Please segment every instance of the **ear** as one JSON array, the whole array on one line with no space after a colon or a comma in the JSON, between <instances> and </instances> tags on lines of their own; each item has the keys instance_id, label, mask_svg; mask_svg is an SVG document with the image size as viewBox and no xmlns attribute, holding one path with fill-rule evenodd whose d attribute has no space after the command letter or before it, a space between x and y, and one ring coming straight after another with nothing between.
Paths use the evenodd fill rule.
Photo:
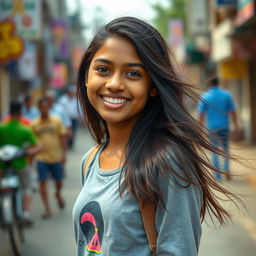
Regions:
<instances>
[{"instance_id":1,"label":"ear","mask_svg":"<svg viewBox=\"0 0 256 256\"><path fill-rule=\"evenodd\" d=\"M152 97L154 97L158 95L158 90L156 88L152 88L149 95Z\"/></svg>"}]
</instances>

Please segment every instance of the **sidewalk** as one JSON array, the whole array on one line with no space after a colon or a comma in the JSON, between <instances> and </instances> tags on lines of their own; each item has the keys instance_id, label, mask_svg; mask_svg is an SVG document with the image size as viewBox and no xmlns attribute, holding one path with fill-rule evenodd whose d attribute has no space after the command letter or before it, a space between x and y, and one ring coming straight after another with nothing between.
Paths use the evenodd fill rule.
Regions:
<instances>
[{"instance_id":1,"label":"sidewalk","mask_svg":"<svg viewBox=\"0 0 256 256\"><path fill-rule=\"evenodd\" d=\"M237 163L233 161L231 161L231 171L235 174L241 175L244 178L251 184L256 186L256 145L250 145L243 141L239 142L232 142L230 146L231 152L232 153L234 154L245 163L246 166Z\"/></svg>"}]
</instances>

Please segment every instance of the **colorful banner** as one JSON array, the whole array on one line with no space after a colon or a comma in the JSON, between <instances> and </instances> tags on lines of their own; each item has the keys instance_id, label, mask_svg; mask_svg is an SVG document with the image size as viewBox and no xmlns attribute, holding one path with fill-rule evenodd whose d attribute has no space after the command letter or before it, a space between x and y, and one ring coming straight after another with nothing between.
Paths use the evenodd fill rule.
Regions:
<instances>
[{"instance_id":1,"label":"colorful banner","mask_svg":"<svg viewBox=\"0 0 256 256\"><path fill-rule=\"evenodd\" d=\"M19 58L18 63L18 67L19 77L20 79L30 81L36 78L38 74L37 65L37 47L35 44L28 42L26 42L25 45L25 50L21 57Z\"/></svg>"},{"instance_id":2,"label":"colorful banner","mask_svg":"<svg viewBox=\"0 0 256 256\"><path fill-rule=\"evenodd\" d=\"M53 66L51 78L49 86L53 89L62 89L66 86L68 79L68 69L66 63L54 63Z\"/></svg>"},{"instance_id":3,"label":"colorful banner","mask_svg":"<svg viewBox=\"0 0 256 256\"><path fill-rule=\"evenodd\" d=\"M12 19L16 25L17 33L25 39L39 39L41 36L41 0L0 0L0 20L8 19Z\"/></svg>"},{"instance_id":4,"label":"colorful banner","mask_svg":"<svg viewBox=\"0 0 256 256\"><path fill-rule=\"evenodd\" d=\"M245 22L256 14L256 5L255 0L238 0L238 11L236 23L238 25L240 25Z\"/></svg>"},{"instance_id":5,"label":"colorful banner","mask_svg":"<svg viewBox=\"0 0 256 256\"><path fill-rule=\"evenodd\" d=\"M54 56L57 58L64 59L68 57L68 44L67 25L67 21L57 20L51 24L51 28L53 37L54 53Z\"/></svg>"},{"instance_id":6,"label":"colorful banner","mask_svg":"<svg viewBox=\"0 0 256 256\"><path fill-rule=\"evenodd\" d=\"M7 63L12 60L19 58L22 53L23 53L24 49L24 43L22 39L18 36L15 34L16 29L15 25L12 21L8 20L4 20L6 21L0 21L0 63Z\"/></svg>"},{"instance_id":7,"label":"colorful banner","mask_svg":"<svg viewBox=\"0 0 256 256\"><path fill-rule=\"evenodd\" d=\"M84 53L85 52L83 48L79 47L75 47L72 51L72 64L73 70L78 71L81 60Z\"/></svg>"}]
</instances>

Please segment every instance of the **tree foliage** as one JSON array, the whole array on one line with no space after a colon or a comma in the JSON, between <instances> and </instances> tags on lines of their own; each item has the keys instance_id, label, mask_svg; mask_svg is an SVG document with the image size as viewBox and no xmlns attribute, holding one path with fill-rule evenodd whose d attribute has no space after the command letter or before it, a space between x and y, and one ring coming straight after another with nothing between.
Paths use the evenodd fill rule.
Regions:
<instances>
[{"instance_id":1,"label":"tree foliage","mask_svg":"<svg viewBox=\"0 0 256 256\"><path fill-rule=\"evenodd\" d=\"M155 12L155 17L153 21L156 27L165 38L167 37L168 33L168 20L171 18L180 18L184 20L185 22L185 15L186 17L185 8L185 4L186 0L167 0L165 1L169 4L167 6L160 3L160 1L157 2L151 5L151 6Z\"/></svg>"}]
</instances>

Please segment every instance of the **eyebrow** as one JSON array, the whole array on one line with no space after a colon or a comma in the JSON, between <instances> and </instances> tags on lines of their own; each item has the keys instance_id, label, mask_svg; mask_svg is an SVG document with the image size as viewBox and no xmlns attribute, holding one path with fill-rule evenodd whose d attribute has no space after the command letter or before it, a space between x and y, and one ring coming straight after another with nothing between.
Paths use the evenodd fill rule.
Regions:
<instances>
[{"instance_id":1,"label":"eyebrow","mask_svg":"<svg viewBox=\"0 0 256 256\"><path fill-rule=\"evenodd\" d=\"M140 67L144 69L145 70L146 70L145 66L140 63L126 63L125 66L132 67ZM108 64L113 64L113 62L107 59L103 58L99 58L94 61L95 62L102 62Z\"/></svg>"}]
</instances>

